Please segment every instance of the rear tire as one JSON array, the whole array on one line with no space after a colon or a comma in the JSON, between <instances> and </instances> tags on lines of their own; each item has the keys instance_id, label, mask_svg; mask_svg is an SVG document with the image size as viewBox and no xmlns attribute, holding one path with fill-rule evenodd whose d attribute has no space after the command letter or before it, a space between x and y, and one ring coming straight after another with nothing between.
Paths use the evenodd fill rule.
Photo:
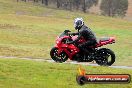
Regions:
<instances>
[{"instance_id":1,"label":"rear tire","mask_svg":"<svg viewBox=\"0 0 132 88\"><path fill-rule=\"evenodd\" d=\"M96 61L97 64L103 66L111 66L115 61L115 55L113 51L109 49L105 48L100 49L98 51L98 55Z\"/></svg>"},{"instance_id":2,"label":"rear tire","mask_svg":"<svg viewBox=\"0 0 132 88\"><path fill-rule=\"evenodd\" d=\"M60 53L60 55L58 55L58 48L54 47L53 47L50 52L50 55L52 59L56 62L57 62L61 63L66 61L67 59L68 61L68 55L64 52Z\"/></svg>"}]
</instances>

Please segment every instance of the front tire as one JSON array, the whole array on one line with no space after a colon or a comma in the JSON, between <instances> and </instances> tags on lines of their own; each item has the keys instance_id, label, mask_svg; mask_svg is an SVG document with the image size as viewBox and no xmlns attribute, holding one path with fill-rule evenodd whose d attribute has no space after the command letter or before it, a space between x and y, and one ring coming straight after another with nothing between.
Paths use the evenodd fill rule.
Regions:
<instances>
[{"instance_id":1,"label":"front tire","mask_svg":"<svg viewBox=\"0 0 132 88\"><path fill-rule=\"evenodd\" d=\"M97 64L103 66L111 66L115 61L115 55L113 51L109 49L105 48L100 49L98 51L98 55L96 61Z\"/></svg>"},{"instance_id":2,"label":"front tire","mask_svg":"<svg viewBox=\"0 0 132 88\"><path fill-rule=\"evenodd\" d=\"M58 53L58 48L54 47L53 47L50 52L50 55L52 59L56 62L57 62L61 63L66 61L67 59L68 61L68 56L65 52L61 52L59 56Z\"/></svg>"}]
</instances>

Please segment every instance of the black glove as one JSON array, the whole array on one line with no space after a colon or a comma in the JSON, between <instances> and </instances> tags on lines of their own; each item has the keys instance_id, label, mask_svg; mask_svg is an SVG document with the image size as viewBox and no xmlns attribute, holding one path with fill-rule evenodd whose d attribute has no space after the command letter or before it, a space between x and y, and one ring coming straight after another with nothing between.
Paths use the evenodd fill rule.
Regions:
<instances>
[{"instance_id":1,"label":"black glove","mask_svg":"<svg viewBox=\"0 0 132 88\"><path fill-rule=\"evenodd\" d=\"M75 36L75 33L68 33L70 37L71 36Z\"/></svg>"},{"instance_id":2,"label":"black glove","mask_svg":"<svg viewBox=\"0 0 132 88\"><path fill-rule=\"evenodd\" d=\"M72 32L70 30L66 30L64 31L65 33Z\"/></svg>"}]
</instances>

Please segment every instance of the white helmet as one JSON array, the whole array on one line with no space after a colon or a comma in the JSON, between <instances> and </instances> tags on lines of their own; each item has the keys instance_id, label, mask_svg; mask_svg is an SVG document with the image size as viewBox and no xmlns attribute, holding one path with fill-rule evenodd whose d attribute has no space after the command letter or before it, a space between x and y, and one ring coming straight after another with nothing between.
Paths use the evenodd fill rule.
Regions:
<instances>
[{"instance_id":1,"label":"white helmet","mask_svg":"<svg viewBox=\"0 0 132 88\"><path fill-rule=\"evenodd\" d=\"M74 26L76 30L80 30L81 28L84 24L84 22L82 18L76 18L74 21Z\"/></svg>"}]
</instances>

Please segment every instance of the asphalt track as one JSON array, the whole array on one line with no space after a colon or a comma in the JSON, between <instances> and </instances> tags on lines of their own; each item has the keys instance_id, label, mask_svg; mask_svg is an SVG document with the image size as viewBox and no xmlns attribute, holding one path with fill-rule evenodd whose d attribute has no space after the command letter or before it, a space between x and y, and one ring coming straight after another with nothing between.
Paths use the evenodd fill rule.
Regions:
<instances>
[{"instance_id":1,"label":"asphalt track","mask_svg":"<svg viewBox=\"0 0 132 88\"><path fill-rule=\"evenodd\" d=\"M10 57L6 56L0 56L0 58L5 59L19 59L28 60L41 61L45 61L51 63L57 63L51 59L40 59L26 58L14 57L12 57L8 56ZM91 63L83 62L69 61L63 63L66 64L74 64L81 65L94 66L99 66L99 65ZM127 69L131 69L132 71L132 67L130 66L121 66L113 65L108 67L114 68Z\"/></svg>"}]
</instances>

